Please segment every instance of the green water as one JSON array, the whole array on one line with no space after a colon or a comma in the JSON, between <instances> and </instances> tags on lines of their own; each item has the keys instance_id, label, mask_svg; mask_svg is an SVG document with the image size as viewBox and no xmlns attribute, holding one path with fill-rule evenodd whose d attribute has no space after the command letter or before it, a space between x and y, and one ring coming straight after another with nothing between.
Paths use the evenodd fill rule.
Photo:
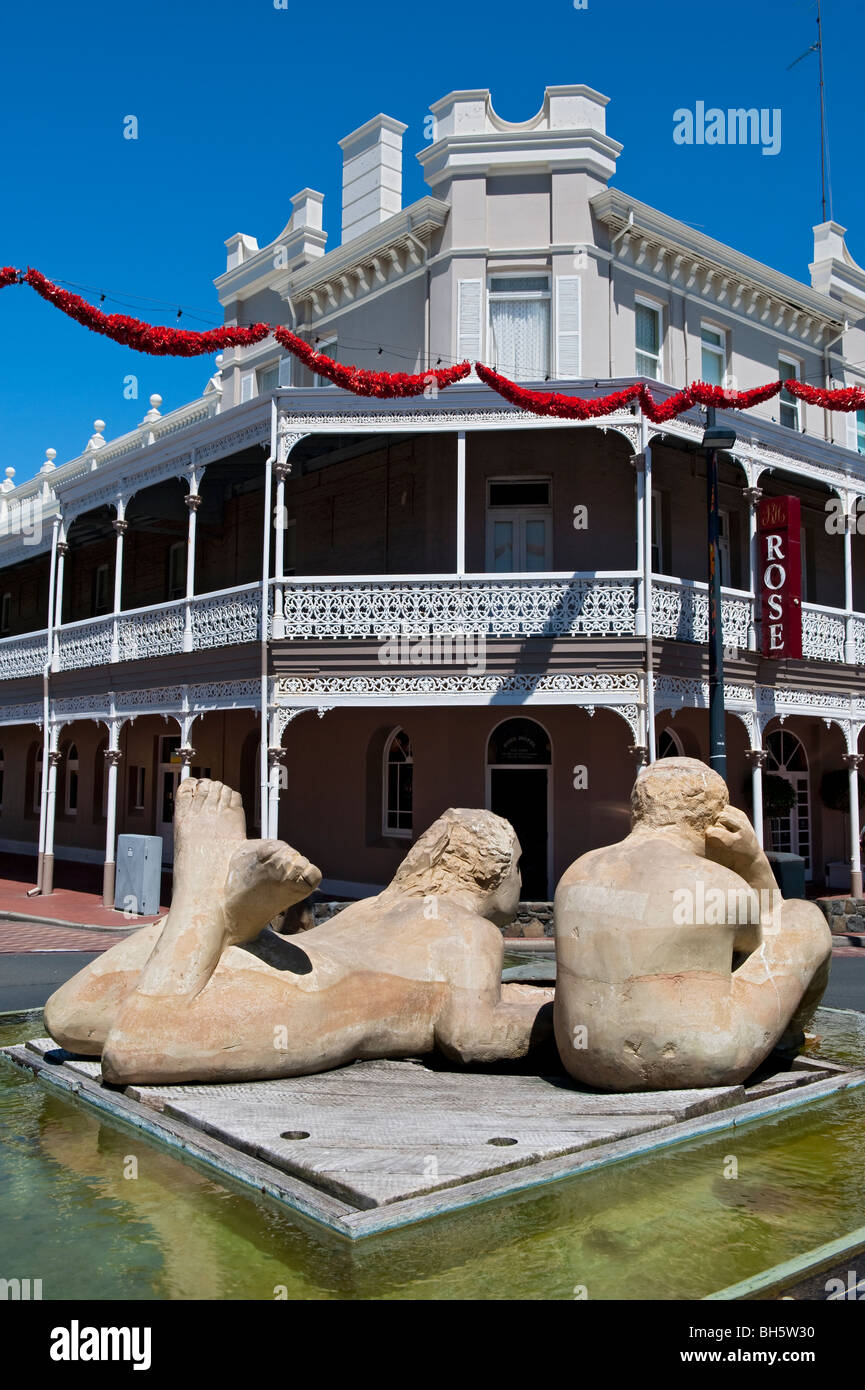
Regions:
<instances>
[{"instance_id":1,"label":"green water","mask_svg":"<svg viewBox=\"0 0 865 1390\"><path fill-rule=\"evenodd\" d=\"M45 1299L272 1299L277 1289L290 1299L573 1299L575 1286L585 1286L590 1299L688 1299L702 1297L865 1224L861 1173L865 1131L865 1088L763 1123L556 1184L351 1245L275 1205L217 1182L197 1168L60 1098L0 1061L0 1277L42 1278ZM865 1065L865 1016L820 1010L817 1019L821 1056ZM25 1039L37 1030L33 1022L0 1028L0 1045ZM731 1155L738 1161L738 1178L725 1178Z\"/></svg>"}]
</instances>

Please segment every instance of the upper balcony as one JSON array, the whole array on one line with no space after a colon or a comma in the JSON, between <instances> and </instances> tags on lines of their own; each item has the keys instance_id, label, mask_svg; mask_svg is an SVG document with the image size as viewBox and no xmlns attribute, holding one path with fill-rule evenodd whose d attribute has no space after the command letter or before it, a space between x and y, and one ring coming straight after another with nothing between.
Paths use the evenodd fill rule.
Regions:
<instances>
[{"instance_id":1,"label":"upper balcony","mask_svg":"<svg viewBox=\"0 0 865 1390\"><path fill-rule=\"evenodd\" d=\"M281 585L269 582L268 637L293 642L328 640L343 642L483 634L487 639L580 637L617 638L642 636L638 615L639 577L636 573L524 574L490 576L402 575L296 579ZM65 672L254 642L261 637L261 585L253 584L179 601L64 625L53 634L52 670ZM656 638L699 644L707 641L707 584L657 575L652 584L652 634ZM804 603L803 608L803 657L842 664L852 636L855 663L865 665L865 614ZM48 656L48 631L0 639L0 681L42 675ZM722 625L725 648L745 652L753 645L754 611L752 594L726 587L722 591ZM283 589L283 616L276 635L273 628L274 589Z\"/></svg>"},{"instance_id":2,"label":"upper balcony","mask_svg":"<svg viewBox=\"0 0 865 1390\"><path fill-rule=\"evenodd\" d=\"M483 634L490 639L640 638L646 630L645 592L637 554L637 482L633 461L640 425L631 413L590 425L540 421L492 403L486 390L468 384L429 402L361 402L340 391L279 392L276 399L293 441L287 468L274 493L285 524L272 532L266 635L276 643L383 641L397 635ZM49 557L44 548L0 572L6 583L15 568L23 597L16 623L0 638L0 680L38 677L48 663L59 673L251 644L262 636L261 570L265 469L270 430L269 401L260 400L206 421L192 414L153 440L92 451L89 468L65 466L54 499L62 507L65 560L58 558L61 598L48 647ZM858 454L763 423L742 428L743 442L721 469L721 504L725 519L722 622L725 646L742 652L757 649L746 486L801 494L806 533L804 657L832 663L865 664L865 539L828 534L824 504L831 495L865 496L865 474ZM653 461L653 567L651 631L658 638L687 643L706 641L705 490L696 414L650 433ZM512 487L541 481L545 494L522 506ZM590 518L585 528L575 524L579 508ZM24 488L47 489L49 477Z\"/></svg>"},{"instance_id":3,"label":"upper balcony","mask_svg":"<svg viewBox=\"0 0 865 1390\"><path fill-rule=\"evenodd\" d=\"M113 663L156 658L186 652L196 652L258 640L260 635L261 585L244 585L233 589L106 616L66 623L53 632L50 654L48 630L0 640L0 678L5 680L41 674L48 660L55 671L84 670Z\"/></svg>"}]
</instances>

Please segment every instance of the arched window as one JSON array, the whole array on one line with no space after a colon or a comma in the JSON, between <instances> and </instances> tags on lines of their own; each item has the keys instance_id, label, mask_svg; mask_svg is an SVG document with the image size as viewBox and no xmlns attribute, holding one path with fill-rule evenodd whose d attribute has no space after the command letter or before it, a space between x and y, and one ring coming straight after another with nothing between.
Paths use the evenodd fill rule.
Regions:
<instances>
[{"instance_id":1,"label":"arched window","mask_svg":"<svg viewBox=\"0 0 865 1390\"><path fill-rule=\"evenodd\" d=\"M32 746L32 782L30 803L33 813L38 816L41 812L42 779L43 767L43 748L42 743Z\"/></svg>"},{"instance_id":2,"label":"arched window","mask_svg":"<svg viewBox=\"0 0 865 1390\"><path fill-rule=\"evenodd\" d=\"M77 745L73 743L68 746L66 761L65 797L65 814L72 816L77 815L78 803L79 763Z\"/></svg>"},{"instance_id":3,"label":"arched window","mask_svg":"<svg viewBox=\"0 0 865 1390\"><path fill-rule=\"evenodd\" d=\"M383 831L385 835L410 837L413 829L413 758L410 737L401 727L392 732L385 745L383 767Z\"/></svg>"},{"instance_id":4,"label":"arched window","mask_svg":"<svg viewBox=\"0 0 865 1390\"><path fill-rule=\"evenodd\" d=\"M543 727L533 720L517 716L500 723L493 731L488 741L487 760L490 766L503 766L513 764L527 764L537 766L548 766L551 762L551 750L549 737Z\"/></svg>"},{"instance_id":5,"label":"arched window","mask_svg":"<svg viewBox=\"0 0 865 1390\"><path fill-rule=\"evenodd\" d=\"M658 737L656 754L657 758L676 757L684 756L683 748L678 736L671 728L667 727L661 731Z\"/></svg>"},{"instance_id":6,"label":"arched window","mask_svg":"<svg viewBox=\"0 0 865 1390\"><path fill-rule=\"evenodd\" d=\"M108 738L102 738L97 745L94 756L94 770L92 815L94 823L107 820L108 784L108 770L106 760L106 751L108 747Z\"/></svg>"},{"instance_id":7,"label":"arched window","mask_svg":"<svg viewBox=\"0 0 865 1390\"><path fill-rule=\"evenodd\" d=\"M770 733L766 738L767 752L766 772L807 772L808 767L807 758L801 741L792 733L784 729L778 729Z\"/></svg>"},{"instance_id":8,"label":"arched window","mask_svg":"<svg viewBox=\"0 0 865 1390\"><path fill-rule=\"evenodd\" d=\"M803 743L792 733L782 728L770 732L766 738L766 775L781 778L792 785L796 798L790 810L770 818L771 847L773 851L799 855L804 859L807 879L812 877L810 858L810 797L808 763Z\"/></svg>"}]
</instances>

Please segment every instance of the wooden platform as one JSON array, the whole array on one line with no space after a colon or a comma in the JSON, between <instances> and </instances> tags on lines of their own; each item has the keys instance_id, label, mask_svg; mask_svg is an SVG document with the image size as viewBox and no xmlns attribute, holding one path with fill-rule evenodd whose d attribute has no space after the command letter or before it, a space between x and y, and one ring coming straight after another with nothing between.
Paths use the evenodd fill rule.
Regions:
<instances>
[{"instance_id":1,"label":"wooden platform","mask_svg":"<svg viewBox=\"0 0 865 1390\"><path fill-rule=\"evenodd\" d=\"M611 1095L584 1090L564 1076L438 1070L422 1060L363 1062L315 1076L232 1085L130 1086L124 1090L103 1086L98 1063L73 1057L45 1038L1 1050L13 1063L114 1120L143 1132L222 1174L270 1195L353 1239L564 1178L658 1148L756 1120L865 1082L865 1073L800 1057L792 1070L768 1076L754 1086Z\"/></svg>"}]
</instances>

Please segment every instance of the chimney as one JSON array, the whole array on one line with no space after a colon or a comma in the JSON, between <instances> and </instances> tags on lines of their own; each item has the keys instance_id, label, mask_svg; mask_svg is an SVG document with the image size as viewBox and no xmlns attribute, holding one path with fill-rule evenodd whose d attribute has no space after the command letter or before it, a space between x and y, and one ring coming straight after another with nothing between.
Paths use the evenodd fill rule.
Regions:
<instances>
[{"instance_id":1,"label":"chimney","mask_svg":"<svg viewBox=\"0 0 865 1390\"><path fill-rule=\"evenodd\" d=\"M231 270L248 260L258 252L259 248L256 238L243 234L235 234L224 242L227 249L227 271Z\"/></svg>"},{"instance_id":2,"label":"chimney","mask_svg":"<svg viewBox=\"0 0 865 1390\"><path fill-rule=\"evenodd\" d=\"M380 114L339 142L343 157L342 236L343 244L380 224L401 209L402 159L402 138L406 125L384 114Z\"/></svg>"},{"instance_id":3,"label":"chimney","mask_svg":"<svg viewBox=\"0 0 865 1390\"><path fill-rule=\"evenodd\" d=\"M324 195L307 187L291 198L292 212L290 223L292 230L299 228L309 228L313 230L321 231L323 224L323 207Z\"/></svg>"}]
</instances>

